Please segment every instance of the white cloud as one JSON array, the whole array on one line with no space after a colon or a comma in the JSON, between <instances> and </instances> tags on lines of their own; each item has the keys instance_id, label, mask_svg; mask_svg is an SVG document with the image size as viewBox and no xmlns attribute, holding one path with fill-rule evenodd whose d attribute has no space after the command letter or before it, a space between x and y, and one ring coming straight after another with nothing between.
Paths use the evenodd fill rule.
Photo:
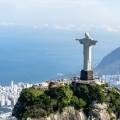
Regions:
<instances>
[{"instance_id":1,"label":"white cloud","mask_svg":"<svg viewBox=\"0 0 120 120\"><path fill-rule=\"evenodd\" d=\"M37 24L33 25L28 25L31 26L35 29L44 28L49 28L50 27L49 24Z\"/></svg>"},{"instance_id":2,"label":"white cloud","mask_svg":"<svg viewBox=\"0 0 120 120\"><path fill-rule=\"evenodd\" d=\"M110 27L110 26L105 29L109 32L120 32L120 27Z\"/></svg>"},{"instance_id":3,"label":"white cloud","mask_svg":"<svg viewBox=\"0 0 120 120\"><path fill-rule=\"evenodd\" d=\"M71 31L90 31L88 32L95 30L93 31L98 30L104 30L110 32L120 32L120 28L119 24L118 26L111 27L111 26L102 25L98 24L100 25L94 24L89 24L91 25L87 24L83 24L79 25L73 24L50 24L46 23L42 24L21 24L13 22L5 22L1 21L0 24L0 26L6 27L17 26L30 27L34 29L40 29L49 28L58 30Z\"/></svg>"},{"instance_id":4,"label":"white cloud","mask_svg":"<svg viewBox=\"0 0 120 120\"><path fill-rule=\"evenodd\" d=\"M53 28L61 30L72 30L76 29L76 26L72 24L68 24L70 25L53 25Z\"/></svg>"},{"instance_id":5,"label":"white cloud","mask_svg":"<svg viewBox=\"0 0 120 120\"><path fill-rule=\"evenodd\" d=\"M0 26L13 26L17 24L10 22L0 22Z\"/></svg>"}]
</instances>

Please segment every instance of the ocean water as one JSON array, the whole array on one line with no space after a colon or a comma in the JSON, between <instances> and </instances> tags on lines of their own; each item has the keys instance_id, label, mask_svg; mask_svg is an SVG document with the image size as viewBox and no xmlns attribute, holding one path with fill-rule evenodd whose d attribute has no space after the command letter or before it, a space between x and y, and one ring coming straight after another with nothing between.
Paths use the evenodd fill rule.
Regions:
<instances>
[{"instance_id":1,"label":"ocean water","mask_svg":"<svg viewBox=\"0 0 120 120\"><path fill-rule=\"evenodd\" d=\"M75 40L76 37L83 37L83 32L73 31L65 31L46 29L34 29L30 27L25 28L21 27L1 27L0 30L0 84L3 85L8 85L13 80L17 82L24 82L35 83L51 79L54 79L62 75L70 74L75 73L79 73L82 67L82 60L83 62L82 53L82 46L77 42ZM119 46L118 41L114 44L110 41L106 40L103 45L104 38L108 37L103 34L98 34L96 33L98 32L94 33L95 38L101 40L99 44L96 47L93 52L94 54L93 58L94 62L94 66L95 66L99 63L103 56L107 54L110 51L118 46ZM107 42L113 44L108 47L107 47ZM118 35L116 39L119 37Z\"/></svg>"}]
</instances>

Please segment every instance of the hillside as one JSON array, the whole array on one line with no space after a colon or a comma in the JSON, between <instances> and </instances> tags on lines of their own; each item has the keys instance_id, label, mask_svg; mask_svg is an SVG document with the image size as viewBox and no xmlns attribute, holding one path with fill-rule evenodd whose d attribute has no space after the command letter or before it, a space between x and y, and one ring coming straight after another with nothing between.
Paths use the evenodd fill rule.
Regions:
<instances>
[{"instance_id":1,"label":"hillside","mask_svg":"<svg viewBox=\"0 0 120 120\"><path fill-rule=\"evenodd\" d=\"M110 120L111 117L117 118L115 117L120 118L120 96L118 92L117 92L115 88L109 89L108 89L107 85L90 84L72 83L71 84L59 85L55 86L50 84L50 85L47 89L35 88L34 87L25 89L22 91L17 103L16 104L13 110L13 116L14 116L19 120L26 120L27 118L40 120L68 120L85 120L87 116L87 118L91 116L95 118L96 119L101 118L101 120Z\"/></svg>"},{"instance_id":2,"label":"hillside","mask_svg":"<svg viewBox=\"0 0 120 120\"><path fill-rule=\"evenodd\" d=\"M116 74L120 73L120 47L116 49L103 58L103 59L100 63L96 68L96 73L101 74Z\"/></svg>"}]
</instances>

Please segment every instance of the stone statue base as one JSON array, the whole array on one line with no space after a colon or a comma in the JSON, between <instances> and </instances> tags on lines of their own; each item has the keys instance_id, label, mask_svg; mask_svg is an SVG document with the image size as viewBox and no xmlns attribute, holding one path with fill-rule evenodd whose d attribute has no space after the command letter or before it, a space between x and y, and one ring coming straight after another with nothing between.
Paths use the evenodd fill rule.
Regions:
<instances>
[{"instance_id":1,"label":"stone statue base","mask_svg":"<svg viewBox=\"0 0 120 120\"><path fill-rule=\"evenodd\" d=\"M80 79L83 80L93 80L93 71L87 71L81 70L81 74Z\"/></svg>"}]
</instances>

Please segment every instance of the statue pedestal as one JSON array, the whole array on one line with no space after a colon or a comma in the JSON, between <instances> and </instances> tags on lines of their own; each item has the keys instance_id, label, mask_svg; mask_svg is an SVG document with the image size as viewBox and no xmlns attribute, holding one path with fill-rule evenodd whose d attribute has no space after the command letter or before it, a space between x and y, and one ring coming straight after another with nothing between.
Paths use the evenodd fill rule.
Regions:
<instances>
[{"instance_id":1,"label":"statue pedestal","mask_svg":"<svg viewBox=\"0 0 120 120\"><path fill-rule=\"evenodd\" d=\"M83 80L93 80L93 71L91 70L92 71L87 71L81 70L81 74L80 79Z\"/></svg>"}]
</instances>

